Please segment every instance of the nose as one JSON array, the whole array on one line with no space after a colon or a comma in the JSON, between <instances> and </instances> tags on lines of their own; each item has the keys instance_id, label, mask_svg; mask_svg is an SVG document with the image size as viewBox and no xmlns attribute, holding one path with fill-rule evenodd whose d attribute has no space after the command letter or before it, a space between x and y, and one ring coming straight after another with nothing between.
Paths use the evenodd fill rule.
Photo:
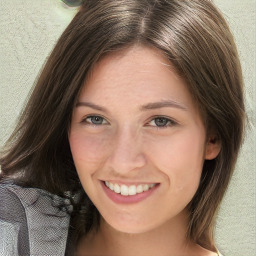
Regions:
<instances>
[{"instance_id":1,"label":"nose","mask_svg":"<svg viewBox=\"0 0 256 256\"><path fill-rule=\"evenodd\" d=\"M142 167L146 164L146 160L145 156L143 152L143 146L141 142L140 136L134 132L129 128L127 127L121 130L116 133L112 142L111 147L110 154L108 159L108 163L112 170L114 170L116 173L123 174Z\"/></svg>"}]
</instances>

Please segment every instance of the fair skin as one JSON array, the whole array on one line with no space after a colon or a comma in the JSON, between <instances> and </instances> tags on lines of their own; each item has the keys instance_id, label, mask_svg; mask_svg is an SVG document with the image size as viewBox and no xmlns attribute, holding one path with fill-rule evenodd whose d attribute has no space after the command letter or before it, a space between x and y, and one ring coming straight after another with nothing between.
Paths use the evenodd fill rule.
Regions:
<instances>
[{"instance_id":1,"label":"fair skin","mask_svg":"<svg viewBox=\"0 0 256 256\"><path fill-rule=\"evenodd\" d=\"M177 75L168 62L157 50L139 46L135 46L128 49L104 57L95 67L82 90L74 109L69 136L70 146L77 171L81 182L86 192L101 214L100 229L96 232L92 232L81 240L78 250L78 255L117 255L122 256L141 255L202 255L207 256L216 254L197 245L186 239L186 230L188 222L188 212L186 207L194 195L198 187L204 160L216 158L220 148L206 137L206 131L200 114L190 94L184 81Z\"/></svg>"}]
</instances>

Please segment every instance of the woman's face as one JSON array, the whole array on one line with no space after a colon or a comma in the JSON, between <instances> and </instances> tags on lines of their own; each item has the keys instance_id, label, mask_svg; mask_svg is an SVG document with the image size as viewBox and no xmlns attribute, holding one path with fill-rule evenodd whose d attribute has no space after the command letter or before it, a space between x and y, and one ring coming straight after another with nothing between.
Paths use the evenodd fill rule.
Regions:
<instances>
[{"instance_id":1,"label":"woman's face","mask_svg":"<svg viewBox=\"0 0 256 256\"><path fill-rule=\"evenodd\" d=\"M153 229L182 214L194 195L198 187L204 160L214 158L217 153L208 146L205 128L197 108L184 82L173 70L166 59L156 50L144 47L135 46L127 50L115 53L104 58L96 65L91 75L84 86L74 109L69 137L70 145L74 161L79 177L84 189L107 223L117 230L130 233L139 233Z\"/></svg>"}]
</instances>

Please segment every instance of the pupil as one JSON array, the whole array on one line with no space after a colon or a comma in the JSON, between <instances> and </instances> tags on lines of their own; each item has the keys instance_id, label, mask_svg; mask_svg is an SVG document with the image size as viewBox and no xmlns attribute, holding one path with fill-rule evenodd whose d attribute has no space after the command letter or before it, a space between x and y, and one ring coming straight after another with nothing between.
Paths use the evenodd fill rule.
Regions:
<instances>
[{"instance_id":1,"label":"pupil","mask_svg":"<svg viewBox=\"0 0 256 256\"><path fill-rule=\"evenodd\" d=\"M156 118L155 121L156 125L159 126L165 126L167 123L168 122L166 118Z\"/></svg>"},{"instance_id":2,"label":"pupil","mask_svg":"<svg viewBox=\"0 0 256 256\"><path fill-rule=\"evenodd\" d=\"M96 117L92 117L91 120L93 124L101 124L103 120L101 117L95 116Z\"/></svg>"}]
</instances>

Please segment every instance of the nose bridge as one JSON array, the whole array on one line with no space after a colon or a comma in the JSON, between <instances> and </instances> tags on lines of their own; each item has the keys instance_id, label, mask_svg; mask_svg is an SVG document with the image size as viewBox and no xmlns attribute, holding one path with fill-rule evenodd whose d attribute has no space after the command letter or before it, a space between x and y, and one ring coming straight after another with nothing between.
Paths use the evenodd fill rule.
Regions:
<instances>
[{"instance_id":1,"label":"nose bridge","mask_svg":"<svg viewBox=\"0 0 256 256\"><path fill-rule=\"evenodd\" d=\"M125 172L133 170L142 167L145 163L145 157L143 151L143 149L139 132L131 126L126 125L119 128L114 136L111 153L109 159L111 167L117 172Z\"/></svg>"}]
</instances>

